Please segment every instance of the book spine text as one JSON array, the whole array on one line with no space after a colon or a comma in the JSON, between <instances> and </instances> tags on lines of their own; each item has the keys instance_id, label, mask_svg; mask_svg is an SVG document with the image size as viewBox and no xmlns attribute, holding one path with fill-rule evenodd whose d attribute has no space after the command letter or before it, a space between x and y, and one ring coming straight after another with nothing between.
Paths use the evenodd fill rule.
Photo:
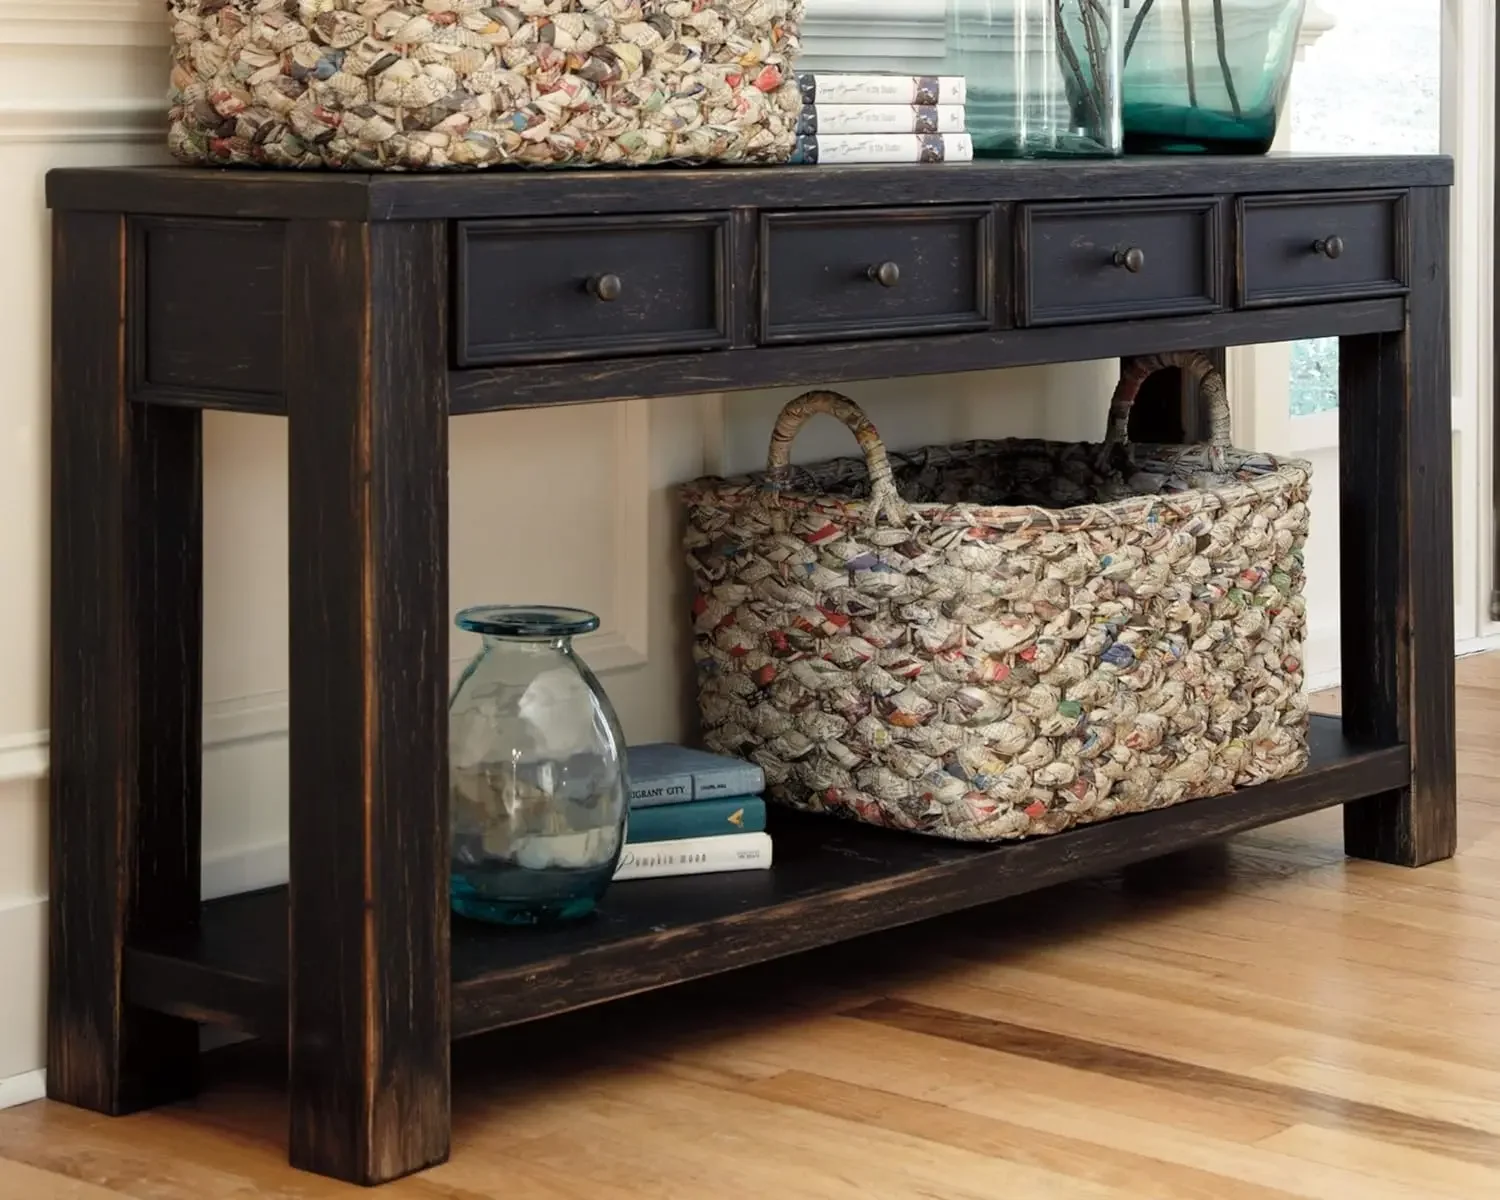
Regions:
<instances>
[{"instance_id":1,"label":"book spine text","mask_svg":"<svg viewBox=\"0 0 1500 1200\"><path fill-rule=\"evenodd\" d=\"M662 776L629 781L629 802L632 807L645 807L686 802L694 799L694 783L692 775Z\"/></svg>"},{"instance_id":2,"label":"book spine text","mask_svg":"<svg viewBox=\"0 0 1500 1200\"><path fill-rule=\"evenodd\" d=\"M726 836L626 845L614 875L615 881L763 869L771 867L772 845L768 834L761 832Z\"/></svg>"},{"instance_id":3,"label":"book spine text","mask_svg":"<svg viewBox=\"0 0 1500 1200\"><path fill-rule=\"evenodd\" d=\"M797 78L804 105L834 104L963 105L966 99L966 79L962 76L926 76L801 72Z\"/></svg>"},{"instance_id":4,"label":"book spine text","mask_svg":"<svg viewBox=\"0 0 1500 1200\"><path fill-rule=\"evenodd\" d=\"M833 134L799 138L791 161L807 165L926 163L952 163L973 161L973 146L970 134L908 134Z\"/></svg>"},{"instance_id":5,"label":"book spine text","mask_svg":"<svg viewBox=\"0 0 1500 1200\"><path fill-rule=\"evenodd\" d=\"M906 133L959 133L965 130L965 112L962 106L820 104L804 108L798 119L797 133L802 136L835 134Z\"/></svg>"}]
</instances>

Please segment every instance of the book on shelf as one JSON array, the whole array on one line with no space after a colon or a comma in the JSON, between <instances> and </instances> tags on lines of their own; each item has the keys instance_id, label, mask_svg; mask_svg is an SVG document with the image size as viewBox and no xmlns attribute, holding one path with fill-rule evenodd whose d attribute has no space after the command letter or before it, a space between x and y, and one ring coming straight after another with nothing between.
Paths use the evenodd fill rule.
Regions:
<instances>
[{"instance_id":1,"label":"book on shelf","mask_svg":"<svg viewBox=\"0 0 1500 1200\"><path fill-rule=\"evenodd\" d=\"M938 134L830 134L798 138L791 162L804 165L830 165L970 162L973 158L973 140L968 133Z\"/></svg>"},{"instance_id":2,"label":"book on shelf","mask_svg":"<svg viewBox=\"0 0 1500 1200\"><path fill-rule=\"evenodd\" d=\"M770 869L772 861L772 844L770 836L764 832L747 833L625 845L613 878L617 881Z\"/></svg>"},{"instance_id":3,"label":"book on shelf","mask_svg":"<svg viewBox=\"0 0 1500 1200\"><path fill-rule=\"evenodd\" d=\"M640 808L721 797L753 796L761 794L765 787L764 772L757 764L730 756L670 743L650 743L626 748L626 765L631 807Z\"/></svg>"},{"instance_id":4,"label":"book on shelf","mask_svg":"<svg viewBox=\"0 0 1500 1200\"><path fill-rule=\"evenodd\" d=\"M966 98L966 80L964 76L924 76L893 74L871 74L799 72L796 78L804 105L836 104L951 105L963 106Z\"/></svg>"},{"instance_id":5,"label":"book on shelf","mask_svg":"<svg viewBox=\"0 0 1500 1200\"><path fill-rule=\"evenodd\" d=\"M797 120L797 133L802 136L840 134L903 133L960 133L965 131L965 108L961 105L932 106L885 104L819 104L804 107Z\"/></svg>"},{"instance_id":6,"label":"book on shelf","mask_svg":"<svg viewBox=\"0 0 1500 1200\"><path fill-rule=\"evenodd\" d=\"M635 808L630 811L627 843L634 844L759 832L766 830L767 816L765 800L758 796L738 796Z\"/></svg>"}]
</instances>

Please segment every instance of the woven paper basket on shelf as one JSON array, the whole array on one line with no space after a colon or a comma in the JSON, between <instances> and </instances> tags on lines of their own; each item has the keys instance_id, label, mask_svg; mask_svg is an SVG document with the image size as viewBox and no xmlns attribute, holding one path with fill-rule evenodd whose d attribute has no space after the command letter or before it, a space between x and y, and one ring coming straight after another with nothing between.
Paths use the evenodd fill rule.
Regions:
<instances>
[{"instance_id":1,"label":"woven paper basket on shelf","mask_svg":"<svg viewBox=\"0 0 1500 1200\"><path fill-rule=\"evenodd\" d=\"M1296 772L1307 763L1307 707L1301 662L1305 623L1303 548L1308 529L1309 464L1231 448L1224 380L1202 355L1163 355L1126 363L1103 444L984 440L890 455L858 406L834 392L811 392L787 404L775 425L766 472L686 484L686 547L695 587L693 638L703 739L710 749L753 759L765 768L770 796L791 806L954 839L991 841L1058 832L1072 826L1212 795ZM1125 439L1130 408L1144 378L1165 366L1180 366L1197 378L1212 415L1212 443L1204 446L1130 446ZM865 455L792 468L788 452L799 429L816 413L834 414L853 431Z\"/></svg>"},{"instance_id":2,"label":"woven paper basket on shelf","mask_svg":"<svg viewBox=\"0 0 1500 1200\"><path fill-rule=\"evenodd\" d=\"M779 163L791 157L801 99L792 73L804 0L658 0L232 0L168 0L173 43L169 145L176 158L195 163L385 170L690 162Z\"/></svg>"}]
</instances>

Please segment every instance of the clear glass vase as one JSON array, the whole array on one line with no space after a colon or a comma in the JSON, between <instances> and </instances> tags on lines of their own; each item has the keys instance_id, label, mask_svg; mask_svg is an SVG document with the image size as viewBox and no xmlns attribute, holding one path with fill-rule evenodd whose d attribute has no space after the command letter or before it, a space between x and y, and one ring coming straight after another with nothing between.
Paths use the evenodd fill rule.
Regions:
<instances>
[{"instance_id":1,"label":"clear glass vase","mask_svg":"<svg viewBox=\"0 0 1500 1200\"><path fill-rule=\"evenodd\" d=\"M450 701L451 902L459 915L506 925L532 925L579 918L591 913L611 883L625 840L628 805L624 739L614 710L594 675L573 649L572 638L598 628L595 614L568 608L488 606L460 611L457 626L483 636L483 646L461 675Z\"/></svg>"},{"instance_id":2,"label":"clear glass vase","mask_svg":"<svg viewBox=\"0 0 1500 1200\"><path fill-rule=\"evenodd\" d=\"M1129 153L1266 153L1273 143L1288 91L1307 0L1125 0L1125 35L1122 81L1124 140Z\"/></svg>"},{"instance_id":3,"label":"clear glass vase","mask_svg":"<svg viewBox=\"0 0 1500 1200\"><path fill-rule=\"evenodd\" d=\"M1121 38L1121 0L948 0L947 61L943 72L966 76L966 119L977 157L1106 157L1122 151L1120 76Z\"/></svg>"}]
</instances>

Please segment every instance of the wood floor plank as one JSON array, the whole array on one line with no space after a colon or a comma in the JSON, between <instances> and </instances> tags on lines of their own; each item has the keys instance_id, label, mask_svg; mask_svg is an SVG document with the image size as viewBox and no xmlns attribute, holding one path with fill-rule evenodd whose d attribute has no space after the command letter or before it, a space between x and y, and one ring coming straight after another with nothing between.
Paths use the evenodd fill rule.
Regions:
<instances>
[{"instance_id":1,"label":"wood floor plank","mask_svg":"<svg viewBox=\"0 0 1500 1200\"><path fill-rule=\"evenodd\" d=\"M857 1019L1072 1068L1095 1076L1163 1087L1198 1102L1229 1105L1286 1126L1303 1123L1341 1129L1487 1166L1500 1166L1500 1135L1307 1088L1197 1064L1169 1054L1142 1052L1094 1040L1046 1032L1018 1024L891 998L877 1000L852 1014Z\"/></svg>"},{"instance_id":2,"label":"wood floor plank","mask_svg":"<svg viewBox=\"0 0 1500 1200\"><path fill-rule=\"evenodd\" d=\"M1101 1041L1111 1046L1148 1053L1161 1046L1161 1029L1172 1028L1171 1057L1200 1066L1251 1074L1273 1071L1277 1063L1335 1063L1370 1080L1409 1081L1412 1088L1461 1096L1465 1104L1492 1105L1500 1115L1500 1072L1443 1062L1346 1037L1333 1025L1312 1031L1297 1024L1265 1019L1253 1000L1226 1011L1200 1007L1188 995L1178 999L1096 983L1036 974L1024 969L995 965L971 983L906 986L893 993L895 998L954 1010L980 1017L1010 1020L1042 1032ZM1427 1110L1394 1104L1397 1108L1422 1114Z\"/></svg>"},{"instance_id":3,"label":"wood floor plank","mask_svg":"<svg viewBox=\"0 0 1500 1200\"><path fill-rule=\"evenodd\" d=\"M880 1089L852 1086L795 1069L742 1085L746 1091L789 1105L980 1152L1011 1162L1109 1186L1131 1195L1149 1194L1157 1200L1284 1200L1290 1193L1241 1180L1224 1174L1166 1163L1146 1155L1103 1147L1088 1141L976 1115Z\"/></svg>"},{"instance_id":4,"label":"wood floor plank","mask_svg":"<svg viewBox=\"0 0 1500 1200\"><path fill-rule=\"evenodd\" d=\"M0 1200L118 1200L119 1192L53 1172L36 1168L20 1162L9 1161L0 1166Z\"/></svg>"},{"instance_id":5,"label":"wood floor plank","mask_svg":"<svg viewBox=\"0 0 1500 1200\"><path fill-rule=\"evenodd\" d=\"M454 1056L454 1156L449 1163L371 1192L296 1171L287 1164L284 1074L275 1058L228 1052L209 1060L213 1085L192 1101L117 1120L42 1101L0 1113L0 1200L335 1200L373 1195L398 1200L1472 1200L1500 1197L1500 655L1459 662L1460 855L1415 871L1343 857L1340 813L1318 813L1117 872L711 980L472 1040ZM1338 696L1321 696L1313 706L1335 712Z\"/></svg>"},{"instance_id":6,"label":"wood floor plank","mask_svg":"<svg viewBox=\"0 0 1500 1200\"><path fill-rule=\"evenodd\" d=\"M889 1090L961 1113L1003 1121L1056 1136L1079 1139L1106 1152L1138 1154L1160 1161L1163 1179L1176 1167L1223 1174L1310 1200L1431 1200L1427 1192L1362 1172L1355 1165L1327 1166L1266 1149L1263 1143L1282 1128L1246 1111L1237 1129L1247 1137L1257 1128L1268 1132L1249 1140L1217 1135L1165 1120L1149 1109L1118 1111L1098 1103L1111 1081L1057 1067L1062 1084L1047 1092L1016 1085L1011 1060L982 1049L955 1044L951 1050L935 1049L931 1038L894 1030L878 1055L870 1053L868 1035L855 1028L860 1022L843 1019L835 1023L819 1023L815 1036L796 1040L770 1029L725 1051L776 1061L796 1059L806 1071L861 1089ZM1156 1200L1154 1189L1137 1192L1141 1200ZM1186 1099L1176 1102L1181 1110L1191 1106ZM1136 1085L1141 1095L1155 1091Z\"/></svg>"},{"instance_id":7,"label":"wood floor plank","mask_svg":"<svg viewBox=\"0 0 1500 1200\"><path fill-rule=\"evenodd\" d=\"M1268 1139L1262 1146L1299 1159L1337 1168L1351 1166L1366 1172L1374 1171L1388 1179L1421 1191L1425 1196L1458 1200L1485 1200L1500 1194L1500 1172L1440 1154L1415 1150L1343 1130L1301 1124Z\"/></svg>"},{"instance_id":8,"label":"wood floor plank","mask_svg":"<svg viewBox=\"0 0 1500 1200\"><path fill-rule=\"evenodd\" d=\"M1086 959L1062 959L1025 965L1024 974L1038 994L1076 1001L1066 990L1071 982L1123 993L1122 1005L1141 1008L1141 1002L1170 996L1202 1014L1205 1027L1224 1042L1238 1037L1247 1016L1290 1037L1299 1033L1321 1044L1335 1044L1340 1055L1353 1062L1381 1062L1402 1077L1453 1087L1462 1094L1500 1099L1500 1046L1489 1045L1482 1037L1467 1041L1454 1037L1452 1024L1439 1019L1429 1027L1417 1026L1397 1013L1350 1012L1330 1007L1315 995L1288 999L1254 986L1256 981L1225 973L1216 978L1126 950L1100 950ZM993 988L997 973L1014 970L1004 963L994 963L968 977L976 987ZM1173 1024L1172 1045L1181 1045L1180 1026ZM1153 1040L1160 1045L1162 1026L1157 1026ZM910 987L902 987L896 994L911 994Z\"/></svg>"}]
</instances>

